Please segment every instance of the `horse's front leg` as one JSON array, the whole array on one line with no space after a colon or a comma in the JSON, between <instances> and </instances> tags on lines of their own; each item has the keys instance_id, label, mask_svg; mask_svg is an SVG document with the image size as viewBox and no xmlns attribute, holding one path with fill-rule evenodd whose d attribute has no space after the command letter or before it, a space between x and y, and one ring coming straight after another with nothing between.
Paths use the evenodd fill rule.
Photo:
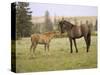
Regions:
<instances>
[{"instance_id":1,"label":"horse's front leg","mask_svg":"<svg viewBox=\"0 0 100 75\"><path fill-rule=\"evenodd\" d=\"M77 44L76 46L76 41L77 40L73 39L76 50L76 53L78 53Z\"/></svg>"},{"instance_id":2,"label":"horse's front leg","mask_svg":"<svg viewBox=\"0 0 100 75\"><path fill-rule=\"evenodd\" d=\"M70 43L70 47L71 51L69 52L72 53L73 52L72 47L72 38L69 38Z\"/></svg>"}]
</instances>

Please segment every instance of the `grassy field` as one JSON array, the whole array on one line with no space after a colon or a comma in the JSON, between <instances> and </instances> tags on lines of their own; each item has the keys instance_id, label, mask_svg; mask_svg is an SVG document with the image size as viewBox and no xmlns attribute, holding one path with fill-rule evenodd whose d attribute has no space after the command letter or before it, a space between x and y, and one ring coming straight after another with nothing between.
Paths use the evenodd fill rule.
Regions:
<instances>
[{"instance_id":1,"label":"grassy field","mask_svg":"<svg viewBox=\"0 0 100 75\"><path fill-rule=\"evenodd\" d=\"M45 52L44 49L44 45L38 45L36 49L36 54L35 58L32 58L31 53L30 55L30 50L29 50L31 43L30 38L23 38L22 40L18 40L16 43L17 47L16 45L16 72L23 72L40 71L45 71L58 70L62 70L77 69L92 68L96 68L97 66L97 36L92 36L92 40L89 53L86 53L86 49L85 42L83 38L79 39L77 39L77 48L78 46L79 53L76 53L75 50L74 45L73 48L74 51L71 55L70 50L69 42L68 38L60 38L52 39L51 43L50 44L50 50L49 52Z\"/></svg>"}]
</instances>

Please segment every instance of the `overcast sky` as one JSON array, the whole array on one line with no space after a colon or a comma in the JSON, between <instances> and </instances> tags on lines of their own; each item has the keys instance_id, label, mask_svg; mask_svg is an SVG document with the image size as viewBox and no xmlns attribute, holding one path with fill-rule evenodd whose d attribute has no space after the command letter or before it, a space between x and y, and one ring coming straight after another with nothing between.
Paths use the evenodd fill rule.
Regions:
<instances>
[{"instance_id":1,"label":"overcast sky","mask_svg":"<svg viewBox=\"0 0 100 75\"><path fill-rule=\"evenodd\" d=\"M50 15L51 16L55 16L53 15L60 16L97 16L97 7L93 6L87 6L73 5L69 5L55 4L50 4L36 3L30 3L30 4L29 8L30 6L32 13L33 16L44 16L45 15L45 11L48 10Z\"/></svg>"}]
</instances>

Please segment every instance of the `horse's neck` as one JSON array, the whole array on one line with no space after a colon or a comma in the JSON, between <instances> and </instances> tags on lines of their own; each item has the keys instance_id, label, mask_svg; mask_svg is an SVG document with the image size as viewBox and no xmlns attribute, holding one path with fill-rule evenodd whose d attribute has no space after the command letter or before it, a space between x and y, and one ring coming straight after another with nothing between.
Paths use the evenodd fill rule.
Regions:
<instances>
[{"instance_id":1,"label":"horse's neck","mask_svg":"<svg viewBox=\"0 0 100 75\"><path fill-rule=\"evenodd\" d=\"M68 37L69 36L71 32L71 30L70 30L68 31L67 32Z\"/></svg>"},{"instance_id":2,"label":"horse's neck","mask_svg":"<svg viewBox=\"0 0 100 75\"><path fill-rule=\"evenodd\" d=\"M73 26L74 25L69 25L67 29L67 32L70 32L72 30Z\"/></svg>"},{"instance_id":3,"label":"horse's neck","mask_svg":"<svg viewBox=\"0 0 100 75\"><path fill-rule=\"evenodd\" d=\"M67 35L70 36L71 34L72 28L75 26L73 25L69 25L69 28L67 30Z\"/></svg>"}]
</instances>

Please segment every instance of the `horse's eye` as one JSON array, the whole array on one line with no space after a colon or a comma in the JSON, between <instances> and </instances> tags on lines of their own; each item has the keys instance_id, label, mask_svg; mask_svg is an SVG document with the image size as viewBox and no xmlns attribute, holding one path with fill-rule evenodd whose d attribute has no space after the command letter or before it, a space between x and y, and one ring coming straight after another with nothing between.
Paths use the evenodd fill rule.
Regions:
<instances>
[{"instance_id":1,"label":"horse's eye","mask_svg":"<svg viewBox=\"0 0 100 75\"><path fill-rule=\"evenodd\" d=\"M63 25L64 29L66 26L64 23Z\"/></svg>"}]
</instances>

